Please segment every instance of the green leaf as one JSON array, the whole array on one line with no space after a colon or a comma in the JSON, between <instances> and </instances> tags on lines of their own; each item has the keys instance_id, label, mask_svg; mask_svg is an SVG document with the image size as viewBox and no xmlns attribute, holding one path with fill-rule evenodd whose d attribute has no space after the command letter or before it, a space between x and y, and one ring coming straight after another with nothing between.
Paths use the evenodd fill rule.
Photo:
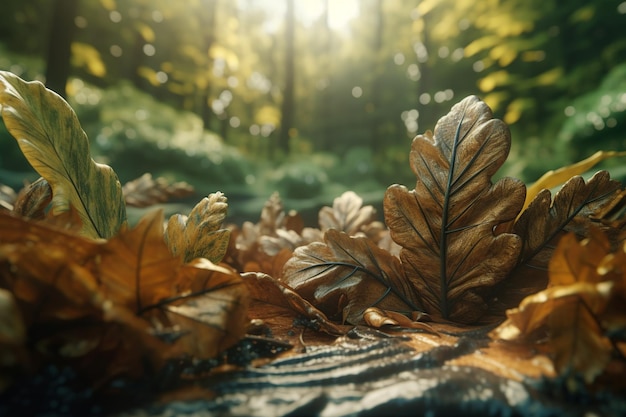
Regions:
<instances>
[{"instance_id":1,"label":"green leaf","mask_svg":"<svg viewBox=\"0 0 626 417\"><path fill-rule=\"evenodd\" d=\"M214 263L221 261L228 247L230 233L229 229L220 229L227 212L227 199L220 191L209 195L200 201L192 210L188 216L177 214L170 217L165 235L166 241L173 255L182 255L184 262L188 262L195 258L202 257L207 259Z\"/></svg>"},{"instance_id":2,"label":"green leaf","mask_svg":"<svg viewBox=\"0 0 626 417\"><path fill-rule=\"evenodd\" d=\"M126 213L121 184L111 167L94 162L90 156L88 139L71 107L59 96L46 88L39 82L27 82L8 72L0 71L0 111L8 131L13 135L25 156L34 169L51 185L53 194L50 211L53 216L68 212L72 206L77 210L82 222L81 235L93 238L109 238L115 235L126 222Z\"/></svg>"}]
</instances>

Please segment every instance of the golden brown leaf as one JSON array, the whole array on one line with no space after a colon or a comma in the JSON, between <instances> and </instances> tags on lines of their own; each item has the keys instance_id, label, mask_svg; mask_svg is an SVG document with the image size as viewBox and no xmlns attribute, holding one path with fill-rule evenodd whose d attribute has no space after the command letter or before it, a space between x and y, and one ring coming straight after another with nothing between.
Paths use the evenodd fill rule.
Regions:
<instances>
[{"instance_id":1,"label":"golden brown leaf","mask_svg":"<svg viewBox=\"0 0 626 417\"><path fill-rule=\"evenodd\" d=\"M275 192L265 204L258 223L244 222L241 229L235 229L235 245L229 248L231 263L241 270L249 272L263 272L278 278L282 275L282 267L285 261L284 254L311 242L322 240L322 232L318 229L304 227L302 219L296 212L285 213L279 194Z\"/></svg>"},{"instance_id":2,"label":"golden brown leaf","mask_svg":"<svg viewBox=\"0 0 626 417\"><path fill-rule=\"evenodd\" d=\"M574 231L585 236L590 222L589 218L608 204L617 196L621 189L620 182L611 179L606 171L600 171L586 182L580 177L573 177L558 191L552 201L550 192L546 190L541 191L519 218L514 227L514 232L523 238L523 242L520 263L531 263L532 268L545 270L552 253L551 243L565 231Z\"/></svg>"},{"instance_id":3,"label":"golden brown leaf","mask_svg":"<svg viewBox=\"0 0 626 417\"><path fill-rule=\"evenodd\" d=\"M602 161L611 158L626 156L626 152L606 151L598 151L589 157L574 164L563 167L556 170L551 170L547 172L535 182L527 188L527 194L523 209L525 209L536 197L542 190L556 187L569 181L572 177L580 175L589 170Z\"/></svg>"},{"instance_id":4,"label":"golden brown leaf","mask_svg":"<svg viewBox=\"0 0 626 417\"><path fill-rule=\"evenodd\" d=\"M378 328L386 326L398 326L406 328L412 328L421 330L435 334L438 334L433 327L426 323L414 320L403 314L398 313L394 311L387 311L374 307L366 309L363 315L365 322L370 326Z\"/></svg>"},{"instance_id":5,"label":"golden brown leaf","mask_svg":"<svg viewBox=\"0 0 626 417\"><path fill-rule=\"evenodd\" d=\"M97 260L97 274L104 296L115 304L123 305L137 313L142 312L145 307L154 304L163 298L169 297L176 293L176 277L181 264L180 258L172 255L163 239L163 213L161 209L145 215L134 228L123 231L113 238L106 242Z\"/></svg>"},{"instance_id":6,"label":"golden brown leaf","mask_svg":"<svg viewBox=\"0 0 626 417\"><path fill-rule=\"evenodd\" d=\"M230 230L220 228L226 216L228 206L226 197L221 192L217 192L205 197L193 208L188 216L177 214L170 217L165 234L165 241L174 255L181 255L184 261L188 262L195 258L202 257L216 263L220 262L226 252L230 235Z\"/></svg>"},{"instance_id":7,"label":"golden brown leaf","mask_svg":"<svg viewBox=\"0 0 626 417\"><path fill-rule=\"evenodd\" d=\"M450 113L439 120L433 134L429 132L414 139L410 157L411 166L417 178L415 189L411 191L400 185L390 186L385 195L384 204L385 218L394 241L403 247L400 256L406 277L426 312L444 319L465 323L473 323L483 315L487 308L485 295L491 287L503 280L515 265L521 246L520 237L509 233L495 234L494 229L515 219L524 201L525 187L520 181L505 177L493 185L490 179L507 157L510 146L510 135L507 126L501 121L493 118L490 110L485 103L472 95L453 107Z\"/></svg>"},{"instance_id":8,"label":"golden brown leaf","mask_svg":"<svg viewBox=\"0 0 626 417\"><path fill-rule=\"evenodd\" d=\"M291 315L295 312L305 317L314 321L320 330L330 335L340 335L345 332L338 326L329 321L326 315L315 307L282 281L277 280L266 274L259 272L249 272L241 275L250 293L252 301L251 314L252 318L266 320L269 318L266 313L270 310L272 315L277 313L266 307L270 306L278 307L279 316Z\"/></svg>"},{"instance_id":9,"label":"golden brown leaf","mask_svg":"<svg viewBox=\"0 0 626 417\"><path fill-rule=\"evenodd\" d=\"M378 233L384 228L381 222L375 222L376 215L376 211L372 205L363 206L363 200L355 193L351 191L346 191L339 197L335 198L332 207L322 207L319 213L319 223L320 229L324 232L330 229L334 229L345 232L352 237L358 234L376 238Z\"/></svg>"},{"instance_id":10,"label":"golden brown leaf","mask_svg":"<svg viewBox=\"0 0 626 417\"><path fill-rule=\"evenodd\" d=\"M239 274L230 267L214 264L203 258L198 258L182 267L178 277L180 295L168 300L160 300L159 305L164 311L171 326L181 329L183 333L176 343L183 352L199 358L212 358L241 339L246 330L249 299L249 293Z\"/></svg>"},{"instance_id":11,"label":"golden brown leaf","mask_svg":"<svg viewBox=\"0 0 626 417\"><path fill-rule=\"evenodd\" d=\"M339 315L341 320L354 324L363 323L363 312L370 307L374 307L408 314L421 309L412 287L405 277L398 259L377 246L369 239L362 237L351 237L344 233L330 228L324 235L325 243L317 242L298 248L285 266L283 278L288 285L331 317Z\"/></svg>"},{"instance_id":12,"label":"golden brown leaf","mask_svg":"<svg viewBox=\"0 0 626 417\"><path fill-rule=\"evenodd\" d=\"M613 275L597 267L611 254L607 238L595 228L589 238L579 242L574 234L568 234L563 237L555 251L549 266L550 282L548 288L525 298L517 308L507 311L507 320L492 332L492 337L512 341L544 341L547 350L551 353L556 371L560 374L571 376L570 372L582 375L587 383L591 383L603 371L610 360L613 347L602 324L604 316L618 286L613 279Z\"/></svg>"},{"instance_id":13,"label":"golden brown leaf","mask_svg":"<svg viewBox=\"0 0 626 417\"><path fill-rule=\"evenodd\" d=\"M165 202L173 198L181 198L191 196L194 192L194 188L186 182L169 183L165 178L160 178L154 179L150 173L146 173L140 177L124 184L122 190L125 200L127 206L138 207L147 207L156 204Z\"/></svg>"},{"instance_id":14,"label":"golden brown leaf","mask_svg":"<svg viewBox=\"0 0 626 417\"><path fill-rule=\"evenodd\" d=\"M22 189L19 193L16 199L13 210L16 213L22 216L35 219L42 219L46 217L45 211L52 199L52 190L46 179L40 178Z\"/></svg>"}]
</instances>

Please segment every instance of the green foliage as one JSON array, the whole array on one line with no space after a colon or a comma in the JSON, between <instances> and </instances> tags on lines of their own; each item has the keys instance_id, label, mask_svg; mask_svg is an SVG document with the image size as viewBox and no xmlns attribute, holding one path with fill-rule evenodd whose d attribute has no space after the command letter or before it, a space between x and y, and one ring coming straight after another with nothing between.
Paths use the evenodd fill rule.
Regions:
<instances>
[{"instance_id":1,"label":"green foliage","mask_svg":"<svg viewBox=\"0 0 626 417\"><path fill-rule=\"evenodd\" d=\"M128 181L148 172L156 176L163 176L189 182L205 195L205 190L244 184L251 167L238 151L225 145L217 135L204 130L200 118L190 112L178 110L159 102L149 95L140 91L126 83L104 90L85 85L82 81L74 80L71 84L74 90L70 102L77 112L88 135L92 139L94 153L97 158L115 167L122 181Z\"/></svg>"},{"instance_id":2,"label":"green foliage","mask_svg":"<svg viewBox=\"0 0 626 417\"><path fill-rule=\"evenodd\" d=\"M626 128L626 63L612 69L604 78L599 86L594 90L580 96L569 102L565 110L567 117L560 130L558 136L559 140L565 145L576 158L583 154L588 154L590 149L596 149L599 141L609 149L625 149L623 132Z\"/></svg>"}]
</instances>

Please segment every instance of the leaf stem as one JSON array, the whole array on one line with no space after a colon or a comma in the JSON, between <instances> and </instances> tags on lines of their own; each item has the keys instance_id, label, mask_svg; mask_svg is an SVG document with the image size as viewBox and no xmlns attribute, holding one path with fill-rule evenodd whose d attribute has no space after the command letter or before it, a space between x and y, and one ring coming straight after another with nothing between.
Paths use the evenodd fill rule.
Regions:
<instances>
[{"instance_id":1,"label":"leaf stem","mask_svg":"<svg viewBox=\"0 0 626 417\"><path fill-rule=\"evenodd\" d=\"M459 121L454 138L450 160L449 174L445 191L443 205L439 244L440 254L440 308L443 319L449 319L450 314L447 296L447 290L448 286L447 277L447 250L448 246L447 242L449 206L452 192L452 186L454 179L454 171L457 154L457 146L459 142L461 128L464 118L464 114Z\"/></svg>"}]
</instances>

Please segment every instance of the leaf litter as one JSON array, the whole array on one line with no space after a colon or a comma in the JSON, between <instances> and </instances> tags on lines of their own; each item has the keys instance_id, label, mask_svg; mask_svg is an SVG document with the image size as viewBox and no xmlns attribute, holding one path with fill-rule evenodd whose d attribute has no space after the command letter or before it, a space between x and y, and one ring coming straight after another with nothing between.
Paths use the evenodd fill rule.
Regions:
<instances>
[{"instance_id":1,"label":"leaf litter","mask_svg":"<svg viewBox=\"0 0 626 417\"><path fill-rule=\"evenodd\" d=\"M100 384L121 375L139 378L165 368L176 358L211 359L225 354L256 326L270 338L253 339L271 346L277 335L285 340L269 350L277 352L292 344L307 348L304 331L314 343L326 343L316 335L338 336L365 324L393 334L416 334L412 340L436 346L449 338L484 337L491 328L488 352L505 363L518 345L530 352L535 346L552 361L555 375L564 375L571 387L580 375L588 386L610 373L611 363L624 360L626 319L622 306L625 298L624 189L603 170L587 181L577 176L597 162L620 154L607 152L548 174L528 189L517 179L505 178L493 183L491 178L506 159L510 145L509 130L480 99L471 96L456 104L434 129L414 138L408 160L417 180L414 189L390 185L383 202L385 224L376 220L376 211L353 192L347 192L319 212L319 228L305 227L298 213L285 211L277 193L268 200L258 223L223 227L228 205L223 193L212 194L198 203L188 215L173 215L165 226L162 212L148 213L133 229L126 226L125 205L145 206L192 192L183 184L169 185L146 175L122 188L111 168L92 162L86 137L69 105L38 83L27 83L4 71L0 75L0 103L3 119L31 164L44 177L17 196L4 192L0 215L0 310L19 312L4 320L0 334L0 352L9 360L3 364L0 388L10 386L13 376L47 361L68 362ZM555 196L543 188L566 182ZM299 336L293 323L302 323Z\"/></svg>"}]
</instances>

